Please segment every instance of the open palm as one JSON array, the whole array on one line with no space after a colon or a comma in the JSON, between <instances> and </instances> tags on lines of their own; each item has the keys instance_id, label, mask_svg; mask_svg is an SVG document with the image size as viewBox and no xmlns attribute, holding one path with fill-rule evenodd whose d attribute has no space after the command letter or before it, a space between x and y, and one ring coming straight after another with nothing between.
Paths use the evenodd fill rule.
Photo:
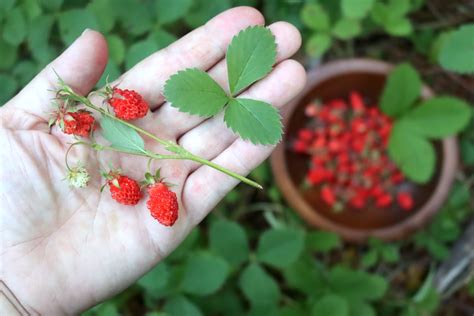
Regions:
<instances>
[{"instance_id":1,"label":"open palm","mask_svg":"<svg viewBox=\"0 0 474 316\"><path fill-rule=\"evenodd\" d=\"M51 133L47 127L48 113L54 109L50 103L55 94L49 90L56 88L56 76L53 69L77 92L84 95L90 92L100 77L107 61L107 47L104 39L98 32L86 31L57 59L47 67L13 99L0 109L0 231L1 235L0 256L1 277L26 308L47 315L76 313L109 297L127 287L173 250L237 182L232 178L210 168L187 161L161 161L152 163L153 170L160 167L167 182L172 182L180 204L179 219L172 228L162 226L151 217L143 200L134 207L122 206L114 201L107 192L100 193L99 188L103 183L98 172L92 172L91 184L85 189L71 189L63 179L65 174L64 155L68 145L73 139L54 128ZM134 89L144 96L153 110L144 118L134 123L162 138L176 141L190 152L244 175L264 160L272 150L272 146L256 146L239 139L225 127L221 115L207 120L179 112L162 100L162 87L170 75L183 68L196 67L207 70L216 81L226 87L225 49L235 34L249 25L264 24L263 18L259 12L251 8L239 7L225 12L168 47L148 57L122 76L116 83L122 88ZM288 59L300 46L300 36L295 28L282 21L270 26L278 46L278 65L267 77L242 94L281 107L301 90L305 81L304 71L298 63ZM90 171L108 168L108 164L123 169L124 173L137 179L144 178L146 159L117 153L103 152L98 156L96 152L75 146L70 157L71 162L83 161ZM162 148L146 138L146 147L156 152L164 152Z\"/></svg>"}]
</instances>

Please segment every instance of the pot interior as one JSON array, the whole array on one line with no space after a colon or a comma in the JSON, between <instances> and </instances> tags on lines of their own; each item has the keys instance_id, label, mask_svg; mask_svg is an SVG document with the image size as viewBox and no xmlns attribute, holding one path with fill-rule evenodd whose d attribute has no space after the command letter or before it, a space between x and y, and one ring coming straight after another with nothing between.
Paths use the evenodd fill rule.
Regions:
<instances>
[{"instance_id":1,"label":"pot interior","mask_svg":"<svg viewBox=\"0 0 474 316\"><path fill-rule=\"evenodd\" d=\"M378 101L385 82L385 75L376 73L364 73L349 73L335 76L319 83L302 98L295 108L287 124L285 139L286 146L284 155L288 173L295 187L300 188L309 168L309 156L296 153L290 150L289 145L296 137L298 130L305 126L308 119L304 113L305 105L317 98L324 103L332 99L339 98L347 99L350 92L355 90L360 92L369 105L375 105ZM378 209L371 203L365 209L359 210L347 206L342 212L336 213L319 198L319 188L315 187L303 190L302 195L306 202L320 215L339 225L357 229L372 229L388 227L403 221L413 215L430 197L440 176L440 167L443 160L440 142L434 142L437 158L435 173L430 182L422 185L418 185L407 181L400 185L412 192L415 203L412 211L404 211L393 202L390 208Z\"/></svg>"}]
</instances>

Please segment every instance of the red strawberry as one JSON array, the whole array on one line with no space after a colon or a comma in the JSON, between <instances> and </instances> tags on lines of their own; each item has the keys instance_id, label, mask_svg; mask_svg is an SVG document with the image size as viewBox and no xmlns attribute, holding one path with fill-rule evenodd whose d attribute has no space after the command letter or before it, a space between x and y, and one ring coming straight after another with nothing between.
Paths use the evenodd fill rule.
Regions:
<instances>
[{"instance_id":1,"label":"red strawberry","mask_svg":"<svg viewBox=\"0 0 474 316\"><path fill-rule=\"evenodd\" d=\"M112 97L110 97L108 101L110 105L114 108L115 114L118 118L125 120L132 120L144 117L147 113L149 108L148 103L144 100L140 94L133 90L113 88Z\"/></svg>"},{"instance_id":2,"label":"red strawberry","mask_svg":"<svg viewBox=\"0 0 474 316\"><path fill-rule=\"evenodd\" d=\"M67 106L61 106L57 111L53 113L53 116L50 121L50 126L56 123L63 132L67 134L75 135L84 137L88 137L90 133L94 128L94 124L95 120L91 112L87 111L88 110L69 111Z\"/></svg>"},{"instance_id":3,"label":"red strawberry","mask_svg":"<svg viewBox=\"0 0 474 316\"><path fill-rule=\"evenodd\" d=\"M384 194L380 196L376 199L376 206L380 208L384 208L389 207L392 203L392 196L387 193Z\"/></svg>"},{"instance_id":4,"label":"red strawberry","mask_svg":"<svg viewBox=\"0 0 474 316\"><path fill-rule=\"evenodd\" d=\"M397 195L397 200L398 204L402 209L407 210L407 211L412 209L414 203L411 195L407 192L399 192Z\"/></svg>"},{"instance_id":5,"label":"red strawberry","mask_svg":"<svg viewBox=\"0 0 474 316\"><path fill-rule=\"evenodd\" d=\"M142 195L138 182L132 179L127 176L119 174L115 172L111 172L105 177L108 179L108 183L112 198L121 204L126 205L136 205L139 201L141 199Z\"/></svg>"},{"instance_id":6,"label":"red strawberry","mask_svg":"<svg viewBox=\"0 0 474 316\"><path fill-rule=\"evenodd\" d=\"M172 226L176 221L178 217L178 210L179 210L177 198L176 193L170 190L166 184L162 182L158 182L148 186L148 192L150 196L149 200L147 202L147 206L150 211L152 216L159 222L163 225L168 226Z\"/></svg>"},{"instance_id":7,"label":"red strawberry","mask_svg":"<svg viewBox=\"0 0 474 316\"><path fill-rule=\"evenodd\" d=\"M335 194L331 188L327 186L326 186L322 188L320 193L321 195L321 199L327 204L331 206L332 206L335 204L336 200Z\"/></svg>"}]
</instances>

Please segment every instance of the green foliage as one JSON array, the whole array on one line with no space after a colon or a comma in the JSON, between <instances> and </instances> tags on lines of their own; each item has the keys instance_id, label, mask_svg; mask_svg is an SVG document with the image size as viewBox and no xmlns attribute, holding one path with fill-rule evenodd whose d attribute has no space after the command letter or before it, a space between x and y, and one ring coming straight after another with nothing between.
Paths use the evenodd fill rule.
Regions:
<instances>
[{"instance_id":1,"label":"green foliage","mask_svg":"<svg viewBox=\"0 0 474 316\"><path fill-rule=\"evenodd\" d=\"M321 252L325 253L338 248L341 247L341 238L335 233L327 231L316 231L307 233L306 238L306 246L309 250L317 252Z\"/></svg>"},{"instance_id":2,"label":"green foliage","mask_svg":"<svg viewBox=\"0 0 474 316\"><path fill-rule=\"evenodd\" d=\"M278 111L269 104L262 101L242 98L235 98L235 95L269 73L276 60L276 45L274 37L269 29L259 26L253 26L239 32L232 40L228 48L226 57L230 96L205 72L197 69L186 69L175 74L165 83L164 94L169 102L181 111L206 117L217 115L226 105L224 119L227 126L244 140L248 140L254 144L276 144L281 140L282 128Z\"/></svg>"},{"instance_id":3,"label":"green foliage","mask_svg":"<svg viewBox=\"0 0 474 316\"><path fill-rule=\"evenodd\" d=\"M317 299L313 306L311 315L317 316L322 315L345 316L349 316L349 307L347 301L337 295L331 294L327 294Z\"/></svg>"},{"instance_id":4,"label":"green foliage","mask_svg":"<svg viewBox=\"0 0 474 316\"><path fill-rule=\"evenodd\" d=\"M111 143L111 147L126 151L133 153L144 153L145 151L144 142L140 135L136 131L130 127L121 122L111 118L103 114L100 121L100 125L102 129L102 135Z\"/></svg>"},{"instance_id":5,"label":"green foliage","mask_svg":"<svg viewBox=\"0 0 474 316\"><path fill-rule=\"evenodd\" d=\"M244 228L237 223L226 220L219 220L212 223L209 231L210 245L210 249L217 254L221 255L224 258L232 265L238 265L248 259L249 253L249 248L247 236Z\"/></svg>"},{"instance_id":6,"label":"green foliage","mask_svg":"<svg viewBox=\"0 0 474 316\"><path fill-rule=\"evenodd\" d=\"M407 111L419 97L422 83L417 71L409 64L401 64L394 68L391 72L388 78L381 97L380 106L384 113L392 117L398 117Z\"/></svg>"},{"instance_id":7,"label":"green foliage","mask_svg":"<svg viewBox=\"0 0 474 316\"><path fill-rule=\"evenodd\" d=\"M411 180L418 183L425 183L429 181L433 174L435 169L436 157L433 145L426 139L413 133L410 129L408 125L402 121L394 124L390 137L388 147L388 152L391 158L400 168L405 175Z\"/></svg>"},{"instance_id":8,"label":"green foliage","mask_svg":"<svg viewBox=\"0 0 474 316\"><path fill-rule=\"evenodd\" d=\"M423 284L411 299L403 311L402 316L420 315L424 316L424 315L428 316L435 312L440 302L440 296L437 292L433 286L433 275L434 275L431 271L426 278Z\"/></svg>"},{"instance_id":9,"label":"green foliage","mask_svg":"<svg viewBox=\"0 0 474 316\"><path fill-rule=\"evenodd\" d=\"M257 249L257 258L261 261L275 267L280 268L287 267L297 260L304 248L304 236L303 232L291 229L273 229L265 232L260 237Z\"/></svg>"},{"instance_id":10,"label":"green foliage","mask_svg":"<svg viewBox=\"0 0 474 316\"><path fill-rule=\"evenodd\" d=\"M239 286L247 300L251 303L252 306L259 307L270 307L275 306L280 298L280 290L276 281L259 265L255 263L251 263L243 270L239 280Z\"/></svg>"},{"instance_id":11,"label":"green foliage","mask_svg":"<svg viewBox=\"0 0 474 316\"><path fill-rule=\"evenodd\" d=\"M398 245L393 243L385 243L380 240L375 238L371 238L368 242L368 249L366 253L362 256L361 261L362 266L367 268L371 267L380 262L393 263L398 262L400 258L399 249Z\"/></svg>"},{"instance_id":12,"label":"green foliage","mask_svg":"<svg viewBox=\"0 0 474 316\"><path fill-rule=\"evenodd\" d=\"M468 24L462 26L457 30L451 33L441 46L441 50L439 56L439 63L445 68L460 73L474 73L474 24Z\"/></svg>"}]
</instances>

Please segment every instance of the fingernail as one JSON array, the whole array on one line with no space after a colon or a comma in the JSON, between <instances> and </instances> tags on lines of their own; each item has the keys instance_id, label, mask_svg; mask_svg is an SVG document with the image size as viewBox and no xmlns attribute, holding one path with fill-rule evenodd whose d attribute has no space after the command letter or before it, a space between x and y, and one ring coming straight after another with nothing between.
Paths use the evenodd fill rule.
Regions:
<instances>
[{"instance_id":1,"label":"fingernail","mask_svg":"<svg viewBox=\"0 0 474 316\"><path fill-rule=\"evenodd\" d=\"M91 30L90 28L86 28L82 33L81 36L82 36Z\"/></svg>"}]
</instances>

